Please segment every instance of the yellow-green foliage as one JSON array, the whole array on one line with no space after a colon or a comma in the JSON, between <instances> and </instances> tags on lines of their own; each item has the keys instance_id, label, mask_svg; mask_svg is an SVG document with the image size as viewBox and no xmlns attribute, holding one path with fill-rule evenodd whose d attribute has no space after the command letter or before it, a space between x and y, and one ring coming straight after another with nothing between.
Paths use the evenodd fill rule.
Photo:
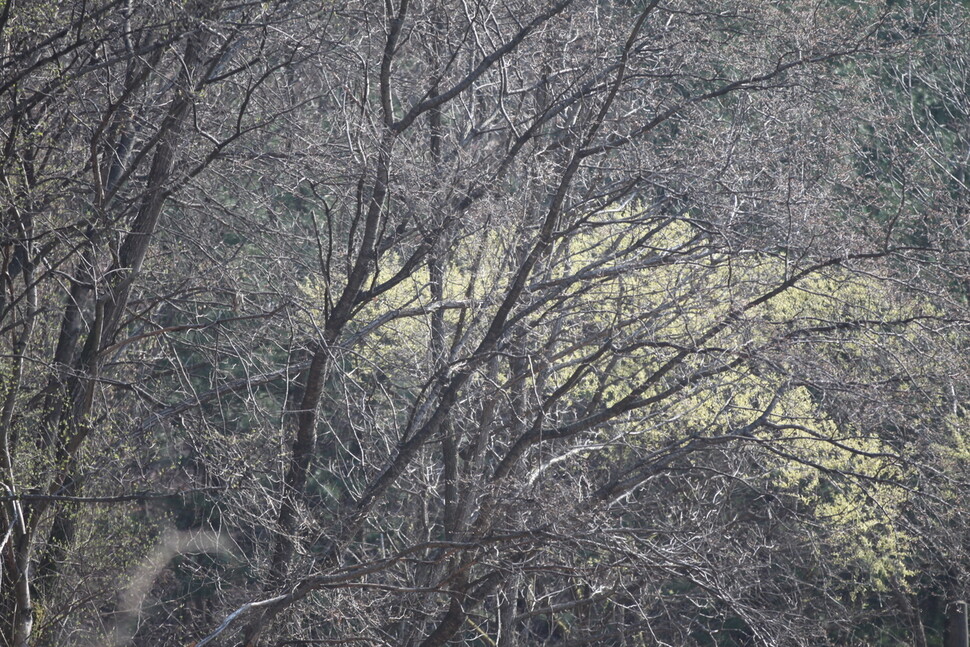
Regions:
<instances>
[{"instance_id":1,"label":"yellow-green foliage","mask_svg":"<svg viewBox=\"0 0 970 647\"><path fill-rule=\"evenodd\" d=\"M695 373L730 364L732 368L688 381L672 396L593 430L594 450L618 460L688 436L715 438L739 435L760 419L749 440L769 449L766 479L825 525L829 561L859 574L872 587L907 579L906 557L913 539L892 527L905 500L901 490L875 482L904 476L875 434L835 422L805 386L792 382L786 367L792 350L810 342L815 356L839 353L842 361L865 363L870 350L908 344L917 333L898 326L890 337L882 334L881 322L916 316L925 304L900 302L876 278L834 264L805 276L757 306L749 305L803 271L781 253L745 251L729 254L715 250L708 236L685 216L627 225L622 210L578 233L557 239L529 284L545 301L523 320L521 341L535 368L528 388L550 394L583 366L590 368L549 415L572 415L611 406L635 391L640 398L658 395ZM430 368L430 318L425 314L390 317L433 305L428 270L423 266L396 287L367 304L360 313L358 330L386 318L368 334L359 356L386 369L390 362L424 376ZM518 265L512 236L494 230L461 240L451 251L443 282L443 299L469 301L464 316L456 309L446 311L445 320L450 335L461 317L465 327L484 326L499 304ZM391 256L378 268L375 284L396 274L404 260ZM321 301L326 286L311 281L303 287L312 312ZM640 385L684 350L676 368L644 390ZM613 350L594 361L588 356L607 341ZM396 385L417 390L424 380ZM512 377L500 372L499 384Z\"/></svg>"}]
</instances>

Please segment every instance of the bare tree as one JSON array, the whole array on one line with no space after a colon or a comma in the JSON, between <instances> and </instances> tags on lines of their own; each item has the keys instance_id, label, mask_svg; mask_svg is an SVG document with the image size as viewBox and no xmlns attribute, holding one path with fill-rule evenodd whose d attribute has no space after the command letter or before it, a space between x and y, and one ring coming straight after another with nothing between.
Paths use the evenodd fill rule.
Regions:
<instances>
[{"instance_id":1,"label":"bare tree","mask_svg":"<svg viewBox=\"0 0 970 647\"><path fill-rule=\"evenodd\" d=\"M897 61L926 36L911 30L917 12L802 3L400 1L396 3L107 3L36 10L5 4L3 316L4 577L3 637L9 645L98 641L315 644L358 642L399 645L851 644L855 623L877 614L857 603L861 596L905 592L922 534L960 481L940 473L940 450L963 422L954 409L962 378L963 305L949 282L966 268L959 243L947 249L917 234L944 183L935 177L919 203L898 200L889 218L870 211L893 185L867 169L866 137L898 104L880 95L876 62ZM155 603L144 589L112 597L134 570L154 576Z\"/></svg>"},{"instance_id":2,"label":"bare tree","mask_svg":"<svg viewBox=\"0 0 970 647\"><path fill-rule=\"evenodd\" d=\"M14 593L3 598L3 644L31 644L35 615L67 588L60 585L67 553L77 539L78 512L64 502L81 498L83 482L111 463L104 451L125 452L118 435L131 416L126 406L164 402L139 384L162 366L140 354L170 333L223 325L223 320L178 319L195 304L226 302L226 288L212 280L223 266L212 256L200 268L210 274L183 274L178 251L159 245L165 213L175 215L181 190L253 130L267 127L276 116L250 114L249 105L281 68L298 58L299 42L259 41L280 17L278 5L202 3L139 4L115 1L34 6L6 3L3 9L3 193L4 209L2 317L6 349L2 426L4 502L3 589ZM259 316L248 312L224 320L251 320ZM196 230L191 244L206 244ZM114 478L125 478L124 464ZM290 11L287 21L300 19Z\"/></svg>"}]
</instances>

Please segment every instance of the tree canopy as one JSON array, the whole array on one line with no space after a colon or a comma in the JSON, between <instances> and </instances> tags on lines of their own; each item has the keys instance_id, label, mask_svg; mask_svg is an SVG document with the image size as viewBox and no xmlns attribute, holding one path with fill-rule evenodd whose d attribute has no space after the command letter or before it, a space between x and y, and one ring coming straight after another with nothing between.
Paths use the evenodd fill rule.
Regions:
<instances>
[{"instance_id":1,"label":"tree canopy","mask_svg":"<svg viewBox=\"0 0 970 647\"><path fill-rule=\"evenodd\" d=\"M951 603L968 594L967 534L970 241L970 4L938 1L438 0L225 2L221 0L5 0L0 15L0 645L328 645L547 647L580 646L943 645Z\"/></svg>"}]
</instances>

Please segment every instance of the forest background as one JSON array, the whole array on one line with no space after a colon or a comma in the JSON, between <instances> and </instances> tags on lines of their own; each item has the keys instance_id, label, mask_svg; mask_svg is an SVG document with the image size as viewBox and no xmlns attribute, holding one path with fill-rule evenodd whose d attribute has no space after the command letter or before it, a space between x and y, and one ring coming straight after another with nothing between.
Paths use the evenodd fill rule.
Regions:
<instances>
[{"instance_id":1,"label":"forest background","mask_svg":"<svg viewBox=\"0 0 970 647\"><path fill-rule=\"evenodd\" d=\"M4 0L0 16L0 645L343 645L519 647L550 646L943 645L953 601L967 597L970 356L970 3L964 1L732 0L208 0Z\"/></svg>"}]
</instances>

